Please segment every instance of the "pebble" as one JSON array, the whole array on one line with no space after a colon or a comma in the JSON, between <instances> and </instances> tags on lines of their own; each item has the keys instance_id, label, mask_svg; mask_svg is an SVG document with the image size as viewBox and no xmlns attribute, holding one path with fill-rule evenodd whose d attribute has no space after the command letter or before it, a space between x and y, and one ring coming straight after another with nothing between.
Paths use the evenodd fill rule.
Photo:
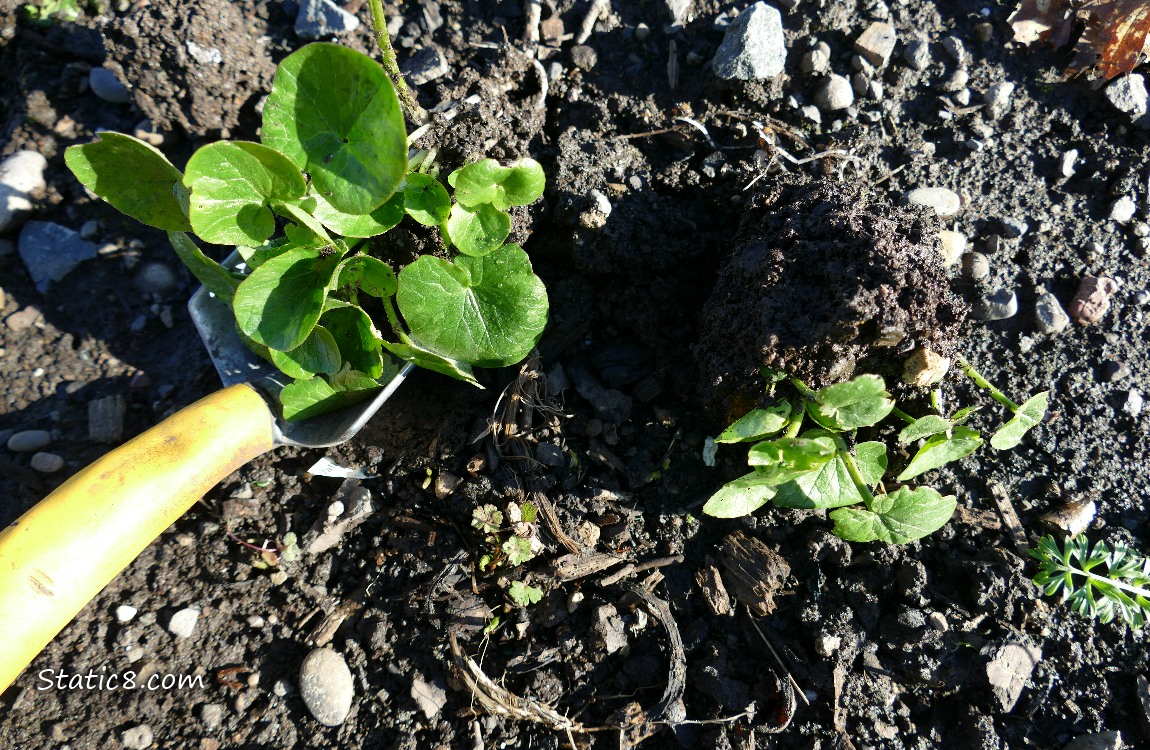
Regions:
<instances>
[{"instance_id":1,"label":"pebble","mask_svg":"<svg viewBox=\"0 0 1150 750\"><path fill-rule=\"evenodd\" d=\"M1000 219L1004 236L1009 239L1016 239L1025 235L1029 228L1027 222L1021 219L1010 217Z\"/></svg>"},{"instance_id":2,"label":"pebble","mask_svg":"<svg viewBox=\"0 0 1150 750\"><path fill-rule=\"evenodd\" d=\"M351 32L359 27L360 21L356 16L346 11L331 0L301 0L294 28L296 35L305 39L316 39Z\"/></svg>"},{"instance_id":3,"label":"pebble","mask_svg":"<svg viewBox=\"0 0 1150 750\"><path fill-rule=\"evenodd\" d=\"M924 71L929 67L932 61L932 57L929 42L919 39L908 42L903 54L904 59L911 68L918 71Z\"/></svg>"},{"instance_id":4,"label":"pebble","mask_svg":"<svg viewBox=\"0 0 1150 750\"><path fill-rule=\"evenodd\" d=\"M1110 730L1101 732L1079 735L1064 746L1061 750L1121 750L1132 746L1127 744L1119 731Z\"/></svg>"},{"instance_id":5,"label":"pebble","mask_svg":"<svg viewBox=\"0 0 1150 750\"><path fill-rule=\"evenodd\" d=\"M140 724L123 731L120 736L123 747L129 750L145 750L153 744L154 736L152 728L146 724Z\"/></svg>"},{"instance_id":6,"label":"pebble","mask_svg":"<svg viewBox=\"0 0 1150 750\"><path fill-rule=\"evenodd\" d=\"M171 266L161 262L149 262L141 266L135 277L135 284L141 291L163 297L168 295L175 291L179 284L180 279Z\"/></svg>"},{"instance_id":7,"label":"pebble","mask_svg":"<svg viewBox=\"0 0 1150 750\"><path fill-rule=\"evenodd\" d=\"M317 721L326 726L337 726L343 723L349 713L354 695L354 685L352 676L344 657L330 648L313 649L304 659L300 667L299 691L304 703Z\"/></svg>"},{"instance_id":8,"label":"pebble","mask_svg":"<svg viewBox=\"0 0 1150 750\"><path fill-rule=\"evenodd\" d=\"M949 218L954 216L961 210L962 202L958 194L946 188L936 187L914 188L904 196L907 203L931 209L938 216L942 218Z\"/></svg>"},{"instance_id":9,"label":"pebble","mask_svg":"<svg viewBox=\"0 0 1150 750\"><path fill-rule=\"evenodd\" d=\"M211 731L217 729L222 723L224 716L224 706L221 704L203 704L200 708L199 717L204 729Z\"/></svg>"},{"instance_id":10,"label":"pebble","mask_svg":"<svg viewBox=\"0 0 1150 750\"><path fill-rule=\"evenodd\" d=\"M1066 329L1070 322L1070 318L1065 311L1056 296L1042 289L1037 298L1035 308L1035 317L1038 329L1043 334L1054 334L1059 333Z\"/></svg>"},{"instance_id":11,"label":"pebble","mask_svg":"<svg viewBox=\"0 0 1150 750\"><path fill-rule=\"evenodd\" d=\"M984 101L987 106L985 111L990 120L995 120L1001 118L1010 110L1012 103L1012 98L1015 88L1015 84L1011 82L1001 82L991 86L984 94Z\"/></svg>"},{"instance_id":12,"label":"pebble","mask_svg":"<svg viewBox=\"0 0 1150 750\"><path fill-rule=\"evenodd\" d=\"M1131 367L1124 362L1109 360L1103 364L1102 372L1104 380L1111 383L1117 382L1129 377L1132 373Z\"/></svg>"},{"instance_id":13,"label":"pebble","mask_svg":"<svg viewBox=\"0 0 1150 750\"><path fill-rule=\"evenodd\" d=\"M854 103L854 93L850 81L844 77L833 73L818 88L814 96L814 101L820 110L827 111L836 111L846 109Z\"/></svg>"},{"instance_id":14,"label":"pebble","mask_svg":"<svg viewBox=\"0 0 1150 750\"><path fill-rule=\"evenodd\" d=\"M687 22L692 8L693 0L663 0L663 4L665 11L670 17L672 26L678 27Z\"/></svg>"},{"instance_id":15,"label":"pebble","mask_svg":"<svg viewBox=\"0 0 1150 750\"><path fill-rule=\"evenodd\" d=\"M449 66L446 58L440 47L434 45L430 45L413 54L404 67L404 74L411 85L416 86L422 85L446 75L449 71Z\"/></svg>"},{"instance_id":16,"label":"pebble","mask_svg":"<svg viewBox=\"0 0 1150 750\"><path fill-rule=\"evenodd\" d=\"M872 65L876 67L881 67L887 64L897 42L897 32L891 24L883 22L872 22L854 43L853 49L862 56Z\"/></svg>"},{"instance_id":17,"label":"pebble","mask_svg":"<svg viewBox=\"0 0 1150 750\"><path fill-rule=\"evenodd\" d=\"M135 617L138 612L137 608L130 605L119 605L115 611L115 616L118 623L123 624L130 622Z\"/></svg>"},{"instance_id":18,"label":"pebble","mask_svg":"<svg viewBox=\"0 0 1150 750\"><path fill-rule=\"evenodd\" d=\"M195 43L194 41L186 40L185 46L188 53L195 61L202 65L217 65L222 64L223 58L219 49L214 47L205 47Z\"/></svg>"},{"instance_id":19,"label":"pebble","mask_svg":"<svg viewBox=\"0 0 1150 750\"><path fill-rule=\"evenodd\" d=\"M32 452L37 451L46 446L51 442L51 435L49 431L45 430L25 430L14 434L8 439L7 444L8 449L15 452Z\"/></svg>"},{"instance_id":20,"label":"pebble","mask_svg":"<svg viewBox=\"0 0 1150 750\"><path fill-rule=\"evenodd\" d=\"M977 41L982 44L986 44L992 40L994 36L994 27L992 23L984 22L976 25L973 30L974 35Z\"/></svg>"},{"instance_id":21,"label":"pebble","mask_svg":"<svg viewBox=\"0 0 1150 750\"><path fill-rule=\"evenodd\" d=\"M949 93L953 93L965 89L969 80L969 75L966 70L961 68L954 71L941 86L942 90Z\"/></svg>"},{"instance_id":22,"label":"pebble","mask_svg":"<svg viewBox=\"0 0 1150 750\"><path fill-rule=\"evenodd\" d=\"M1109 277L1086 276L1081 280L1078 290L1067 311L1074 322L1084 325L1090 325L1098 322L1110 308L1110 298L1118 289L1118 283Z\"/></svg>"},{"instance_id":23,"label":"pebble","mask_svg":"<svg viewBox=\"0 0 1150 750\"><path fill-rule=\"evenodd\" d=\"M965 66L967 62L967 55L964 44L961 40L953 36L949 36L943 39L941 43L944 51L961 66Z\"/></svg>"},{"instance_id":24,"label":"pebble","mask_svg":"<svg viewBox=\"0 0 1150 750\"><path fill-rule=\"evenodd\" d=\"M47 163L45 157L35 151L21 150L0 162L0 233L14 228L33 210L31 193L45 189L44 173Z\"/></svg>"},{"instance_id":25,"label":"pebble","mask_svg":"<svg viewBox=\"0 0 1150 750\"><path fill-rule=\"evenodd\" d=\"M1068 178L1075 174L1075 164L1079 156L1079 149L1071 149L1066 151L1061 155L1059 165L1059 172L1063 177Z\"/></svg>"},{"instance_id":26,"label":"pebble","mask_svg":"<svg viewBox=\"0 0 1150 750\"><path fill-rule=\"evenodd\" d=\"M1079 500L1066 503L1041 516L1039 521L1052 527L1060 529L1069 536L1075 536L1086 531L1095 518L1097 509L1096 504L1093 500Z\"/></svg>"},{"instance_id":27,"label":"pebble","mask_svg":"<svg viewBox=\"0 0 1150 750\"><path fill-rule=\"evenodd\" d=\"M194 632L200 613L199 609L191 608L184 608L173 614L167 625L168 631L179 638L190 638Z\"/></svg>"},{"instance_id":28,"label":"pebble","mask_svg":"<svg viewBox=\"0 0 1150 750\"><path fill-rule=\"evenodd\" d=\"M1144 76L1136 73L1131 73L1115 79L1105 90L1105 96L1115 109L1130 116L1136 122L1140 122L1150 110L1150 102Z\"/></svg>"},{"instance_id":29,"label":"pebble","mask_svg":"<svg viewBox=\"0 0 1150 750\"><path fill-rule=\"evenodd\" d=\"M445 499L452 494L462 481L462 478L450 472L442 471L437 474L434 486L434 491L437 498L441 500Z\"/></svg>"},{"instance_id":30,"label":"pebble","mask_svg":"<svg viewBox=\"0 0 1150 750\"><path fill-rule=\"evenodd\" d=\"M816 653L825 658L829 658L835 654L839 649L841 645L841 636L823 633L816 637L815 646Z\"/></svg>"},{"instance_id":31,"label":"pebble","mask_svg":"<svg viewBox=\"0 0 1150 750\"><path fill-rule=\"evenodd\" d=\"M830 66L829 47L823 48L824 45L819 45L805 53L800 61L800 69L804 74L819 76L826 74L829 70Z\"/></svg>"},{"instance_id":32,"label":"pebble","mask_svg":"<svg viewBox=\"0 0 1150 750\"><path fill-rule=\"evenodd\" d=\"M131 101L131 95L127 87L109 70L103 67L95 67L90 70L88 79L90 88L96 96L105 101L116 104L125 104Z\"/></svg>"},{"instance_id":33,"label":"pebble","mask_svg":"<svg viewBox=\"0 0 1150 750\"><path fill-rule=\"evenodd\" d=\"M1007 319L1013 317L1018 312L1018 301L1016 292L1012 289L997 289L979 300L974 306L971 314L974 319L984 321L993 321Z\"/></svg>"},{"instance_id":34,"label":"pebble","mask_svg":"<svg viewBox=\"0 0 1150 750\"><path fill-rule=\"evenodd\" d=\"M940 383L950 369L951 359L937 353L927 347L919 347L907 359L905 363L902 377L905 384L920 388L926 388Z\"/></svg>"},{"instance_id":35,"label":"pebble","mask_svg":"<svg viewBox=\"0 0 1150 750\"><path fill-rule=\"evenodd\" d=\"M410 691L411 696L427 720L434 719L442 710L448 700L445 687L440 680L426 681L417 676L412 679Z\"/></svg>"},{"instance_id":36,"label":"pebble","mask_svg":"<svg viewBox=\"0 0 1150 750\"><path fill-rule=\"evenodd\" d=\"M947 632L949 629L949 624L947 619L943 613L936 611L932 611L928 617L928 622L931 628L939 632Z\"/></svg>"},{"instance_id":37,"label":"pebble","mask_svg":"<svg viewBox=\"0 0 1150 750\"><path fill-rule=\"evenodd\" d=\"M997 641L987 645L980 651L981 655L987 658L986 677L999 710L1008 713L1013 709L1024 688L1035 668L1042 660L1042 653L1041 649L1028 643L1016 641Z\"/></svg>"},{"instance_id":38,"label":"pebble","mask_svg":"<svg viewBox=\"0 0 1150 750\"><path fill-rule=\"evenodd\" d=\"M644 23L640 23L635 27L634 34L636 41L644 41L650 36L651 32L650 27Z\"/></svg>"},{"instance_id":39,"label":"pebble","mask_svg":"<svg viewBox=\"0 0 1150 750\"><path fill-rule=\"evenodd\" d=\"M53 282L61 280L80 263L97 256L97 246L93 243L83 240L77 232L59 224L40 221L29 221L23 227L18 239L18 251L39 292L46 293Z\"/></svg>"},{"instance_id":40,"label":"pebble","mask_svg":"<svg viewBox=\"0 0 1150 750\"><path fill-rule=\"evenodd\" d=\"M123 428L127 407L124 397L118 394L108 396L93 400L88 403L88 431L89 439L96 442L112 444L120 441L123 435Z\"/></svg>"},{"instance_id":41,"label":"pebble","mask_svg":"<svg viewBox=\"0 0 1150 750\"><path fill-rule=\"evenodd\" d=\"M969 252L962 255L962 272L964 277L975 282L984 280L990 276L990 267L989 260L986 255L976 252Z\"/></svg>"},{"instance_id":42,"label":"pebble","mask_svg":"<svg viewBox=\"0 0 1150 750\"><path fill-rule=\"evenodd\" d=\"M570 53L572 62L575 66L584 71L590 71L595 67L598 61L598 56L596 51L591 46L583 44L572 47Z\"/></svg>"},{"instance_id":43,"label":"pebble","mask_svg":"<svg viewBox=\"0 0 1150 750\"><path fill-rule=\"evenodd\" d=\"M37 452L31 457L30 464L33 469L41 473L48 474L57 472L64 467L65 463L64 459L57 454L45 452Z\"/></svg>"},{"instance_id":44,"label":"pebble","mask_svg":"<svg viewBox=\"0 0 1150 750\"><path fill-rule=\"evenodd\" d=\"M162 146L165 141L164 136L152 121L145 119L135 125L133 131L133 136L148 143L153 146L158 147Z\"/></svg>"},{"instance_id":45,"label":"pebble","mask_svg":"<svg viewBox=\"0 0 1150 750\"><path fill-rule=\"evenodd\" d=\"M1142 411L1144 404L1144 399L1140 391L1132 389L1128 392L1125 402L1122 407L1123 412L1133 417L1139 416Z\"/></svg>"},{"instance_id":46,"label":"pebble","mask_svg":"<svg viewBox=\"0 0 1150 750\"><path fill-rule=\"evenodd\" d=\"M722 79L761 80L773 78L782 72L785 64L787 49L779 11L763 2L757 2L749 8L741 12L727 28L723 40L712 62L713 70Z\"/></svg>"},{"instance_id":47,"label":"pebble","mask_svg":"<svg viewBox=\"0 0 1150 750\"><path fill-rule=\"evenodd\" d=\"M939 233L941 244L941 253L943 264L948 267L957 265L960 261L968 245L968 239L961 233L949 230L941 230Z\"/></svg>"},{"instance_id":48,"label":"pebble","mask_svg":"<svg viewBox=\"0 0 1150 750\"><path fill-rule=\"evenodd\" d=\"M28 306L14 313L7 318L5 322L9 329L15 331L21 331L26 330L34 326L42 319L42 315L38 309L32 306Z\"/></svg>"},{"instance_id":49,"label":"pebble","mask_svg":"<svg viewBox=\"0 0 1150 750\"><path fill-rule=\"evenodd\" d=\"M1124 224L1129 222L1133 217L1137 207L1135 202L1131 196L1127 195L1121 197L1112 204L1108 218L1113 221Z\"/></svg>"}]
</instances>

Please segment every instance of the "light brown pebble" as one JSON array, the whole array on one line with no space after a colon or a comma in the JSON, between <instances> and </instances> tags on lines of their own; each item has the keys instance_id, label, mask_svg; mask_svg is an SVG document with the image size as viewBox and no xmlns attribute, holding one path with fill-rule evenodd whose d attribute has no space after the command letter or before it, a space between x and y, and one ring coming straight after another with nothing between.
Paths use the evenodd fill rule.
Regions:
<instances>
[{"instance_id":1,"label":"light brown pebble","mask_svg":"<svg viewBox=\"0 0 1150 750\"><path fill-rule=\"evenodd\" d=\"M1110 308L1110 297L1119 289L1118 282L1108 277L1085 276L1081 281L1078 291L1068 307L1067 312L1074 321L1082 325L1090 325L1098 322Z\"/></svg>"},{"instance_id":2,"label":"light brown pebble","mask_svg":"<svg viewBox=\"0 0 1150 750\"><path fill-rule=\"evenodd\" d=\"M38 452L33 455L31 459L31 465L33 469L42 473L53 473L58 471L64 467L65 463L64 459L60 456L56 454L44 452Z\"/></svg>"}]
</instances>

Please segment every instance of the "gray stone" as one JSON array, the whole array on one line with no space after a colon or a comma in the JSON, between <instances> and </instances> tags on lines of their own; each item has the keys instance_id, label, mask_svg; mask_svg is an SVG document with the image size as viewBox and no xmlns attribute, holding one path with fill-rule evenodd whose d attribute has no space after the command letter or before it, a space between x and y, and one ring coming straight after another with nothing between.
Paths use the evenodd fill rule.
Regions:
<instances>
[{"instance_id":1,"label":"gray stone","mask_svg":"<svg viewBox=\"0 0 1150 750\"><path fill-rule=\"evenodd\" d=\"M662 0L662 4L668 16L670 17L672 26L683 26L689 19L693 4L693 0Z\"/></svg>"},{"instance_id":2,"label":"gray stone","mask_svg":"<svg viewBox=\"0 0 1150 750\"><path fill-rule=\"evenodd\" d=\"M1012 105L1012 98L1016 85L1011 82L1000 82L989 87L983 96L986 106L985 112L989 119L996 120L1008 113Z\"/></svg>"},{"instance_id":3,"label":"gray stone","mask_svg":"<svg viewBox=\"0 0 1150 750\"><path fill-rule=\"evenodd\" d=\"M124 748L128 750L145 750L152 746L154 738L153 730L148 724L140 724L125 730L120 734L121 742Z\"/></svg>"},{"instance_id":4,"label":"gray stone","mask_svg":"<svg viewBox=\"0 0 1150 750\"><path fill-rule=\"evenodd\" d=\"M38 472L46 474L55 473L64 467L65 463L64 459L57 454L45 452L37 452L32 457L30 461L30 466Z\"/></svg>"},{"instance_id":5,"label":"gray stone","mask_svg":"<svg viewBox=\"0 0 1150 750\"><path fill-rule=\"evenodd\" d=\"M872 22L854 43L853 48L871 64L876 67L881 67L887 64L897 42L897 32L891 24L882 22Z\"/></svg>"},{"instance_id":6,"label":"gray stone","mask_svg":"<svg viewBox=\"0 0 1150 750\"><path fill-rule=\"evenodd\" d=\"M919 39L908 42L903 54L904 59L911 68L918 71L924 71L930 66L932 59L929 42Z\"/></svg>"},{"instance_id":7,"label":"gray stone","mask_svg":"<svg viewBox=\"0 0 1150 750\"><path fill-rule=\"evenodd\" d=\"M964 44L959 38L953 36L949 36L943 39L941 43L944 51L961 66L965 66L968 61L967 55Z\"/></svg>"},{"instance_id":8,"label":"gray stone","mask_svg":"<svg viewBox=\"0 0 1150 750\"><path fill-rule=\"evenodd\" d=\"M1070 322L1070 318L1055 295L1045 291L1037 297L1035 308L1035 316L1038 330L1045 334L1052 334L1059 333L1066 329Z\"/></svg>"},{"instance_id":9,"label":"gray stone","mask_svg":"<svg viewBox=\"0 0 1150 750\"><path fill-rule=\"evenodd\" d=\"M180 279L172 267L164 263L152 261L143 265L135 276L135 284L143 292L164 296L171 294L178 287Z\"/></svg>"},{"instance_id":10,"label":"gray stone","mask_svg":"<svg viewBox=\"0 0 1150 750\"><path fill-rule=\"evenodd\" d=\"M1131 73L1116 79L1106 88L1105 95L1115 109L1128 115L1137 123L1142 124L1147 121L1147 114L1150 109L1150 99L1143 74Z\"/></svg>"},{"instance_id":11,"label":"gray stone","mask_svg":"<svg viewBox=\"0 0 1150 750\"><path fill-rule=\"evenodd\" d=\"M96 96L105 101L116 104L125 104L131 101L131 94L127 87L109 70L103 67L93 67L89 73L89 84L92 91Z\"/></svg>"},{"instance_id":12,"label":"gray stone","mask_svg":"<svg viewBox=\"0 0 1150 750\"><path fill-rule=\"evenodd\" d=\"M326 726L337 726L343 723L349 713L354 695L354 685L352 675L342 655L329 648L314 649L304 659L300 669L299 692L305 704L316 720Z\"/></svg>"},{"instance_id":13,"label":"gray stone","mask_svg":"<svg viewBox=\"0 0 1150 750\"><path fill-rule=\"evenodd\" d=\"M800 61L800 70L807 75L825 75L829 70L830 64L829 53L819 46L804 53Z\"/></svg>"},{"instance_id":14,"label":"gray stone","mask_svg":"<svg viewBox=\"0 0 1150 750\"><path fill-rule=\"evenodd\" d=\"M201 723L206 730L211 731L216 729L221 725L224 715L224 706L220 704L203 704L200 708L199 714Z\"/></svg>"},{"instance_id":15,"label":"gray stone","mask_svg":"<svg viewBox=\"0 0 1150 750\"><path fill-rule=\"evenodd\" d=\"M200 614L200 610L193 608L184 608L173 614L167 625L168 631L179 638L189 638L193 634Z\"/></svg>"},{"instance_id":16,"label":"gray stone","mask_svg":"<svg viewBox=\"0 0 1150 750\"><path fill-rule=\"evenodd\" d=\"M604 604L597 608L593 617L592 632L592 638L597 641L599 646L605 650L608 655L621 650L627 646L627 638L622 620L614 606L609 604Z\"/></svg>"},{"instance_id":17,"label":"gray stone","mask_svg":"<svg viewBox=\"0 0 1150 750\"><path fill-rule=\"evenodd\" d=\"M1077 736L1064 746L1063 750L1122 750L1128 746L1123 739L1120 732L1111 730Z\"/></svg>"},{"instance_id":18,"label":"gray stone","mask_svg":"<svg viewBox=\"0 0 1150 750\"><path fill-rule=\"evenodd\" d=\"M589 71L593 69L598 61L598 56L596 51L587 44L573 46L570 51L571 59L574 65L578 68L584 71Z\"/></svg>"},{"instance_id":19,"label":"gray stone","mask_svg":"<svg viewBox=\"0 0 1150 750\"><path fill-rule=\"evenodd\" d=\"M424 715L429 721L438 715L446 704L447 698L445 686L441 678L437 678L431 683L417 677L412 679L411 695Z\"/></svg>"},{"instance_id":20,"label":"gray stone","mask_svg":"<svg viewBox=\"0 0 1150 750\"><path fill-rule=\"evenodd\" d=\"M126 410L126 403L123 395L115 394L90 401L88 405L88 431L89 439L94 442L112 444L122 440Z\"/></svg>"},{"instance_id":21,"label":"gray stone","mask_svg":"<svg viewBox=\"0 0 1150 750\"><path fill-rule=\"evenodd\" d=\"M1104 380L1111 383L1117 382L1129 377L1132 373L1132 369L1124 362L1109 360L1103 364L1102 372Z\"/></svg>"},{"instance_id":22,"label":"gray stone","mask_svg":"<svg viewBox=\"0 0 1150 750\"><path fill-rule=\"evenodd\" d=\"M1131 196L1127 195L1121 197L1112 204L1108 219L1124 224L1129 222L1133 217L1137 207L1135 202Z\"/></svg>"},{"instance_id":23,"label":"gray stone","mask_svg":"<svg viewBox=\"0 0 1150 750\"><path fill-rule=\"evenodd\" d=\"M940 230L939 235L941 243L941 255L944 266L951 267L957 265L960 261L967 248L968 242L967 238L961 233L949 230Z\"/></svg>"},{"instance_id":24,"label":"gray stone","mask_svg":"<svg viewBox=\"0 0 1150 750\"><path fill-rule=\"evenodd\" d=\"M538 459L543 465L558 468L562 468L568 464L561 447L548 443L542 443L537 446L536 450Z\"/></svg>"},{"instance_id":25,"label":"gray stone","mask_svg":"<svg viewBox=\"0 0 1150 750\"><path fill-rule=\"evenodd\" d=\"M294 28L296 35L305 39L316 39L351 32L358 28L360 23L358 18L344 10L331 0L301 0Z\"/></svg>"},{"instance_id":26,"label":"gray stone","mask_svg":"<svg viewBox=\"0 0 1150 750\"><path fill-rule=\"evenodd\" d=\"M7 449L16 452L32 452L37 451L46 446L51 442L51 435L49 431L45 430L25 430L14 434L7 440Z\"/></svg>"},{"instance_id":27,"label":"gray stone","mask_svg":"<svg viewBox=\"0 0 1150 750\"><path fill-rule=\"evenodd\" d=\"M962 272L964 277L972 281L982 281L989 277L990 273L990 268L989 259L984 254L976 252L969 252L962 255Z\"/></svg>"},{"instance_id":28,"label":"gray stone","mask_svg":"<svg viewBox=\"0 0 1150 750\"><path fill-rule=\"evenodd\" d=\"M1122 407L1123 412L1133 417L1139 416L1144 406L1144 399L1141 393L1137 390L1132 389L1128 392L1127 397Z\"/></svg>"},{"instance_id":29,"label":"gray stone","mask_svg":"<svg viewBox=\"0 0 1150 750\"><path fill-rule=\"evenodd\" d=\"M961 210L962 202L958 194L946 188L936 187L926 187L912 189L904 196L907 203L928 208L941 218L949 218L954 216Z\"/></svg>"},{"instance_id":30,"label":"gray stone","mask_svg":"<svg viewBox=\"0 0 1150 750\"><path fill-rule=\"evenodd\" d=\"M1004 231L1004 236L1010 239L1016 239L1025 235L1029 228L1027 222L1021 219L1010 217L999 219Z\"/></svg>"},{"instance_id":31,"label":"gray stone","mask_svg":"<svg viewBox=\"0 0 1150 750\"><path fill-rule=\"evenodd\" d=\"M1018 299L1015 291L1011 289L997 289L981 299L974 305L971 315L974 319L984 321L993 321L1007 319L1014 316L1018 310Z\"/></svg>"},{"instance_id":32,"label":"gray stone","mask_svg":"<svg viewBox=\"0 0 1150 750\"><path fill-rule=\"evenodd\" d=\"M221 52L218 48L201 46L190 40L184 42L188 53L194 60L202 65L218 65L222 63L223 59Z\"/></svg>"},{"instance_id":33,"label":"gray stone","mask_svg":"<svg viewBox=\"0 0 1150 750\"><path fill-rule=\"evenodd\" d=\"M437 46L431 45L424 48L413 54L404 67L404 74L410 84L414 86L419 86L446 75L449 71L448 63L441 49Z\"/></svg>"},{"instance_id":34,"label":"gray stone","mask_svg":"<svg viewBox=\"0 0 1150 750\"><path fill-rule=\"evenodd\" d=\"M0 162L0 233L13 228L34 209L30 194L45 188L44 172L47 167L47 160L36 151L21 150Z\"/></svg>"},{"instance_id":35,"label":"gray stone","mask_svg":"<svg viewBox=\"0 0 1150 750\"><path fill-rule=\"evenodd\" d=\"M22 229L18 239L18 251L39 292L46 293L53 282L61 280L80 263L97 256L97 245L84 240L73 230L56 223L30 220Z\"/></svg>"},{"instance_id":36,"label":"gray stone","mask_svg":"<svg viewBox=\"0 0 1150 750\"><path fill-rule=\"evenodd\" d=\"M814 95L814 103L823 111L836 111L846 109L854 103L854 93L850 81L844 77L833 73L819 86Z\"/></svg>"},{"instance_id":37,"label":"gray stone","mask_svg":"<svg viewBox=\"0 0 1150 750\"><path fill-rule=\"evenodd\" d=\"M981 654L987 658L986 676L999 710L1009 713L1014 707L1033 671L1042 658L1041 648L1024 642L1014 641L1000 641L989 644L982 649Z\"/></svg>"},{"instance_id":38,"label":"gray stone","mask_svg":"<svg viewBox=\"0 0 1150 750\"><path fill-rule=\"evenodd\" d=\"M772 78L783 71L786 57L786 45L779 11L763 2L758 2L742 12L728 27L722 43L712 63L715 74L723 79L760 80Z\"/></svg>"}]
</instances>

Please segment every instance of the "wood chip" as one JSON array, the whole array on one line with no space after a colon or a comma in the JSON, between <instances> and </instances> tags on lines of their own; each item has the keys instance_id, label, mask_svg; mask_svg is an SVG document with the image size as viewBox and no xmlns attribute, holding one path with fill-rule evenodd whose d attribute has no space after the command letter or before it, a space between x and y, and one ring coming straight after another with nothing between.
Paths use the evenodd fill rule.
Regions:
<instances>
[{"instance_id":1,"label":"wood chip","mask_svg":"<svg viewBox=\"0 0 1150 750\"><path fill-rule=\"evenodd\" d=\"M990 482L989 488L994 499L1003 522L1010 535L1016 551L1024 559L1028 557L1028 545L1025 531L1012 505L1006 489L999 482Z\"/></svg>"},{"instance_id":2,"label":"wood chip","mask_svg":"<svg viewBox=\"0 0 1150 750\"><path fill-rule=\"evenodd\" d=\"M720 616L727 616L731 611L730 597L723 583L718 569L713 565L709 564L695 572L695 578L706 603L713 614Z\"/></svg>"},{"instance_id":3,"label":"wood chip","mask_svg":"<svg viewBox=\"0 0 1150 750\"><path fill-rule=\"evenodd\" d=\"M559 581L567 581L576 580L602 571L621 563L626 562L625 558L605 553L591 552L587 552L579 554L570 554L559 558L552 563L555 576Z\"/></svg>"},{"instance_id":4,"label":"wood chip","mask_svg":"<svg viewBox=\"0 0 1150 750\"><path fill-rule=\"evenodd\" d=\"M722 563L727 576L725 580L732 593L741 601L748 606L755 615L764 616L775 610L774 596L784 585L791 572L789 564L779 555L766 546L763 542L740 531L736 531L724 539L721 549Z\"/></svg>"}]
</instances>

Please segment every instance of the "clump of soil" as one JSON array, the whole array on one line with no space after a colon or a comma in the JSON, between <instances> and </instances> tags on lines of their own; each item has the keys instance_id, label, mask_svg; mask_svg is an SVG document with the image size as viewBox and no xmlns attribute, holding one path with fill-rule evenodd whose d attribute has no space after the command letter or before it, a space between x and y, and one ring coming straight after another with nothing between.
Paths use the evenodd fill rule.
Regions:
<instances>
[{"instance_id":1,"label":"clump of soil","mask_svg":"<svg viewBox=\"0 0 1150 750\"><path fill-rule=\"evenodd\" d=\"M952 357L968 305L952 291L940 259L937 221L918 210L893 206L878 195L842 182L823 181L802 185L780 185L753 201L736 237L737 246L721 267L715 288L703 314L700 340L695 349L704 382L704 398L710 408L725 416L747 410L763 393L762 367L786 371L816 388L851 377L856 372L877 372L893 383L900 380L907 356L922 346L944 356Z\"/></svg>"}]
</instances>

